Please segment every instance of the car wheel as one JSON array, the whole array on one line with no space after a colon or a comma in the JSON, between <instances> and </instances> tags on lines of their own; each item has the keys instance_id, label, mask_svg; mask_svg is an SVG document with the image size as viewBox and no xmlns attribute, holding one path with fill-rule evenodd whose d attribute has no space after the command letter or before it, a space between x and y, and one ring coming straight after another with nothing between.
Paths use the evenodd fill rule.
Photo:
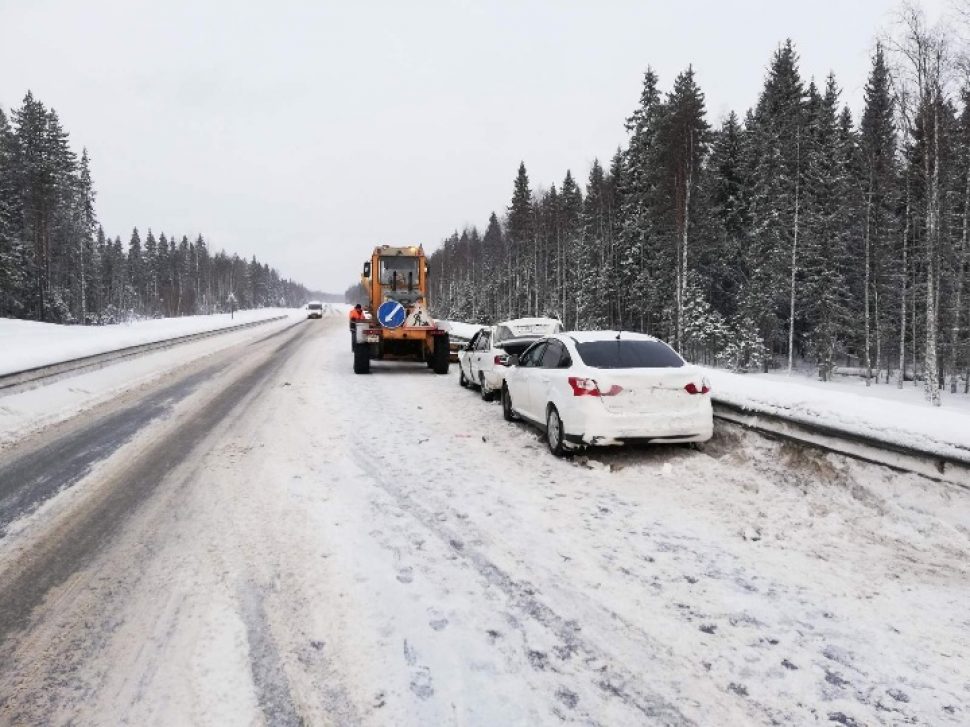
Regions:
<instances>
[{"instance_id":1,"label":"car wheel","mask_svg":"<svg viewBox=\"0 0 970 727\"><path fill-rule=\"evenodd\" d=\"M486 402L490 402L494 400L495 396L495 392L486 386L483 373L479 373L479 386L481 399Z\"/></svg>"},{"instance_id":2,"label":"car wheel","mask_svg":"<svg viewBox=\"0 0 970 727\"><path fill-rule=\"evenodd\" d=\"M561 419L555 406L550 405L548 409L546 424L546 439L550 452L557 457L563 457L569 453L564 446L564 428Z\"/></svg>"},{"instance_id":3,"label":"car wheel","mask_svg":"<svg viewBox=\"0 0 970 727\"><path fill-rule=\"evenodd\" d=\"M459 384L462 388L466 388L469 386L469 382L464 373L464 369L460 367L459 380Z\"/></svg>"},{"instance_id":4,"label":"car wheel","mask_svg":"<svg viewBox=\"0 0 970 727\"><path fill-rule=\"evenodd\" d=\"M503 384L501 395L503 414L503 418L509 422L514 421L518 418L513 408L510 394L507 386Z\"/></svg>"}]
</instances>

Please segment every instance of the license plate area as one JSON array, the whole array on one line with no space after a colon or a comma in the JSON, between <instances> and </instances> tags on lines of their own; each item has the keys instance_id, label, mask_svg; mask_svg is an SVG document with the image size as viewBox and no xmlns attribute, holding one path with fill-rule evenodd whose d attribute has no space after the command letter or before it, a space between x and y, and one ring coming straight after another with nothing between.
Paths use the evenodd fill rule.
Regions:
<instances>
[{"instance_id":1,"label":"license plate area","mask_svg":"<svg viewBox=\"0 0 970 727\"><path fill-rule=\"evenodd\" d=\"M367 343L379 343L382 338L378 335L372 334L368 334L365 338Z\"/></svg>"}]
</instances>

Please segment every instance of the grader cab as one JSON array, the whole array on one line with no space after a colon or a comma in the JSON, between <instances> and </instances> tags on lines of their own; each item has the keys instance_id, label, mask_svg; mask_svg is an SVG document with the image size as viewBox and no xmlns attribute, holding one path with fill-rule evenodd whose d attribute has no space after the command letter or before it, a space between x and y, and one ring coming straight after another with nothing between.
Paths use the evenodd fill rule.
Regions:
<instances>
[{"instance_id":1,"label":"grader cab","mask_svg":"<svg viewBox=\"0 0 970 727\"><path fill-rule=\"evenodd\" d=\"M448 332L438 327L428 311L428 264L422 246L398 247L383 245L375 248L369 261L364 263L361 281L368 294L368 320L356 322L353 326L354 371L358 374L370 373L372 360L407 360L423 362L437 374L448 374L450 358L450 344Z\"/></svg>"}]
</instances>

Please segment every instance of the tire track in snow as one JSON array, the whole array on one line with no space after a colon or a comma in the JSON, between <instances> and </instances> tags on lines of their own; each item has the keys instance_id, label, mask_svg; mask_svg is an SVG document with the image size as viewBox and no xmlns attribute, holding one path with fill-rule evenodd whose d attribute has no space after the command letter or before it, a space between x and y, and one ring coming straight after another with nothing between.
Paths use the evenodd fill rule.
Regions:
<instances>
[{"instance_id":1,"label":"tire track in snow","mask_svg":"<svg viewBox=\"0 0 970 727\"><path fill-rule=\"evenodd\" d=\"M262 592L254 584L250 583L240 588L239 599L242 617L245 624L249 650L250 669L259 705L267 724L273 727L301 727L306 721L298 713L294 704L278 648L272 636L272 631L267 616Z\"/></svg>"},{"instance_id":2,"label":"tire track in snow","mask_svg":"<svg viewBox=\"0 0 970 727\"><path fill-rule=\"evenodd\" d=\"M437 519L433 513L423 507L384 476L379 467L355 449L354 456L356 464L370 477L372 481L394 500L401 509L413 517L440 540L459 558L470 564L484 580L504 593L512 609L524 615L551 632L560 640L566 652L581 654L586 660L600 662L604 666L592 676L600 690L639 712L653 724L672 725L691 725L696 724L673 704L660 695L638 686L639 677L611 664L609 656L580 636L580 628L574 621L564 618L537 598L531 586L517 581L478 550L465 544L460 535Z\"/></svg>"}]
</instances>

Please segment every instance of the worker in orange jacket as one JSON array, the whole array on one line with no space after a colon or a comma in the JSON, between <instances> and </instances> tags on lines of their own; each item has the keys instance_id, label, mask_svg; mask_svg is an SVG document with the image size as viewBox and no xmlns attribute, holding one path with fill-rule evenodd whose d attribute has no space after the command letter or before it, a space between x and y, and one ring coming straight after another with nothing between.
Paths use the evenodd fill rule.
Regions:
<instances>
[{"instance_id":1,"label":"worker in orange jacket","mask_svg":"<svg viewBox=\"0 0 970 727\"><path fill-rule=\"evenodd\" d=\"M349 314L349 323L352 339L352 351L354 347L356 339L356 333L355 326L357 322L365 320L364 312L361 304L356 304L351 310Z\"/></svg>"}]
</instances>

